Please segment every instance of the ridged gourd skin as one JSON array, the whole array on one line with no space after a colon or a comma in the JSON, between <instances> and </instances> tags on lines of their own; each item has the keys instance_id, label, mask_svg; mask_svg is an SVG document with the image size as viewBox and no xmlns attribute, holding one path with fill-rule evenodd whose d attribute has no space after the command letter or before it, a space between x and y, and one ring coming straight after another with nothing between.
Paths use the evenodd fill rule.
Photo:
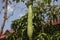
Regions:
<instances>
[{"instance_id":1,"label":"ridged gourd skin","mask_svg":"<svg viewBox=\"0 0 60 40\"><path fill-rule=\"evenodd\" d=\"M28 22L27 33L29 38L31 38L33 33L33 27L32 23L33 25L32 20L32 5L29 5L28 12Z\"/></svg>"}]
</instances>

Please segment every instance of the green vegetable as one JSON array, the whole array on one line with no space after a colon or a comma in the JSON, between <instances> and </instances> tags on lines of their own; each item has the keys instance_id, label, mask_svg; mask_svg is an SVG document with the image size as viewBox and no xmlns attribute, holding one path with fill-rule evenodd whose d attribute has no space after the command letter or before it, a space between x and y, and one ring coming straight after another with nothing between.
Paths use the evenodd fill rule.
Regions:
<instances>
[{"instance_id":1,"label":"green vegetable","mask_svg":"<svg viewBox=\"0 0 60 40\"><path fill-rule=\"evenodd\" d=\"M27 33L29 38L33 37L32 36L33 31L33 27L32 23L33 25L32 20L32 5L29 5L28 14L28 22Z\"/></svg>"}]
</instances>

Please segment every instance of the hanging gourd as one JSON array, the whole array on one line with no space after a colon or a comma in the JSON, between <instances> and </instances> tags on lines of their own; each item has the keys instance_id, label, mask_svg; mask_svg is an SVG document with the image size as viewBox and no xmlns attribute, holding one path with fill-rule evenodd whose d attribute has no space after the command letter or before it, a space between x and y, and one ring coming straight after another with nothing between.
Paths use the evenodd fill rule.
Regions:
<instances>
[{"instance_id":1,"label":"hanging gourd","mask_svg":"<svg viewBox=\"0 0 60 40\"><path fill-rule=\"evenodd\" d=\"M29 5L28 10L28 22L27 33L29 38L33 37L32 36L33 31L33 27L32 23L33 25L32 20L32 5Z\"/></svg>"}]
</instances>

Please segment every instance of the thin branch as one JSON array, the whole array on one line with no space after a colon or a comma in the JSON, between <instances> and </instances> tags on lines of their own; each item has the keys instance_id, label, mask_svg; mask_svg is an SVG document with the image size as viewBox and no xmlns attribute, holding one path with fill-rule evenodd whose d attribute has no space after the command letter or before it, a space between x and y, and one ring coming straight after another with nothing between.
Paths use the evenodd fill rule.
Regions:
<instances>
[{"instance_id":1,"label":"thin branch","mask_svg":"<svg viewBox=\"0 0 60 40\"><path fill-rule=\"evenodd\" d=\"M0 11L0 15L1 14L1 10L3 10L3 7Z\"/></svg>"},{"instance_id":2,"label":"thin branch","mask_svg":"<svg viewBox=\"0 0 60 40\"><path fill-rule=\"evenodd\" d=\"M1 15L1 10L0 13Z\"/></svg>"},{"instance_id":3,"label":"thin branch","mask_svg":"<svg viewBox=\"0 0 60 40\"><path fill-rule=\"evenodd\" d=\"M5 3L4 15L4 19L1 27L1 31L0 36L3 32L3 31L7 18L7 10L8 0L6 0Z\"/></svg>"}]
</instances>

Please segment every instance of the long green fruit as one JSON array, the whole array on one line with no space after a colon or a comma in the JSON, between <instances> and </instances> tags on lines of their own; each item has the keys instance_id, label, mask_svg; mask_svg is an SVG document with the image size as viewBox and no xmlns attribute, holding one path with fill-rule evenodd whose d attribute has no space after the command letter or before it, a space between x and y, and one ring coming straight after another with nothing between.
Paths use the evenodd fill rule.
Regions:
<instances>
[{"instance_id":1,"label":"long green fruit","mask_svg":"<svg viewBox=\"0 0 60 40\"><path fill-rule=\"evenodd\" d=\"M28 22L27 33L29 38L31 38L33 33L33 27L32 23L33 25L32 20L32 5L29 5L28 12Z\"/></svg>"}]
</instances>

